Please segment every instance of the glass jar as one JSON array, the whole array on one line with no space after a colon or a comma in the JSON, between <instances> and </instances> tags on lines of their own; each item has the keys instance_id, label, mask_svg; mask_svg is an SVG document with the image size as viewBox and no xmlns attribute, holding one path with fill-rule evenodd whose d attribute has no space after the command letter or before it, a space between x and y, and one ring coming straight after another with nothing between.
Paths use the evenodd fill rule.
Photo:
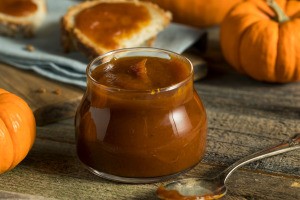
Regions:
<instances>
[{"instance_id":1,"label":"glass jar","mask_svg":"<svg viewBox=\"0 0 300 200\"><path fill-rule=\"evenodd\" d=\"M96 58L87 66L87 89L78 108L75 121L77 154L81 162L93 173L104 178L120 182L135 183L147 183L161 181L179 174L190 169L200 161L204 154L206 143L207 121L205 109L198 95L193 86L193 66L187 58L172 52L160 49L150 48L131 48L112 51ZM181 81L168 87L145 90L121 89L100 84L93 76L92 72L115 59L132 56L142 56L168 59L178 59L188 70L188 76Z\"/></svg>"}]
</instances>

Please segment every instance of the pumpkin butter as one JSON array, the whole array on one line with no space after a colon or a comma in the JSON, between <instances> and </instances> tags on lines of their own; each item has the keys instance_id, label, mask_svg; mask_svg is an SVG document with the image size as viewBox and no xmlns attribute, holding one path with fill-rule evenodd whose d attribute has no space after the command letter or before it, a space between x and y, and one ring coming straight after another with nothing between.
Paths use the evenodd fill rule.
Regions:
<instances>
[{"instance_id":1,"label":"pumpkin butter","mask_svg":"<svg viewBox=\"0 0 300 200\"><path fill-rule=\"evenodd\" d=\"M113 175L119 177L141 178L160 177L177 174L190 168L197 164L203 156L206 142L206 114L200 99L193 88L193 81L191 65L187 60L176 54L167 57L137 56L128 56L117 58L102 57L104 63L100 64L90 65L87 70L88 76L87 90L77 111L75 123L76 128L77 153L80 160L94 173L107 178L105 174ZM114 180L123 181L125 180L113 178ZM144 50L137 48L137 52ZM156 50L159 54L161 50ZM131 182L132 180L124 181Z\"/></svg>"},{"instance_id":2,"label":"pumpkin butter","mask_svg":"<svg viewBox=\"0 0 300 200\"><path fill-rule=\"evenodd\" d=\"M96 81L101 84L106 86L124 89L135 90L153 90L155 93L155 90L173 85L182 81L190 75L190 70L182 64L181 60L174 58L170 60L161 58L147 57L140 56L138 57L127 57L118 59L114 59L107 63L92 72L91 77Z\"/></svg>"},{"instance_id":3,"label":"pumpkin butter","mask_svg":"<svg viewBox=\"0 0 300 200\"><path fill-rule=\"evenodd\" d=\"M91 40L95 43L103 45L105 48L114 49L118 48L118 44L117 40L124 38L129 37L144 26L148 25L150 22L150 14L148 10L143 6L130 3L101 3L86 9L77 14L75 21L75 25L77 29L78 29Z\"/></svg>"},{"instance_id":4,"label":"pumpkin butter","mask_svg":"<svg viewBox=\"0 0 300 200\"><path fill-rule=\"evenodd\" d=\"M31 14L37 10L37 5L30 0L1 0L0 3L0 13L3 13L12 16L19 17L23 17L27 16Z\"/></svg>"}]
</instances>

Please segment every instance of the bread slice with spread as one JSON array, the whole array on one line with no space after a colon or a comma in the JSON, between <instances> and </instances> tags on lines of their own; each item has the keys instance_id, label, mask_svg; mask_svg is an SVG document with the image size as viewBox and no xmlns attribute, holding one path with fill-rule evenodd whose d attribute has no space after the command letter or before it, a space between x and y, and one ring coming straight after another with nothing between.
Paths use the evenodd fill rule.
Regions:
<instances>
[{"instance_id":1,"label":"bread slice with spread","mask_svg":"<svg viewBox=\"0 0 300 200\"><path fill-rule=\"evenodd\" d=\"M92 1L87 1L74 6L69 9L62 19L62 44L66 52L73 50L79 50L91 58L115 49L142 46L148 46L152 44L158 33L164 29L171 21L171 13L163 10L153 3L146 2L142 2L135 0L96 0Z\"/></svg>"},{"instance_id":2,"label":"bread slice with spread","mask_svg":"<svg viewBox=\"0 0 300 200\"><path fill-rule=\"evenodd\" d=\"M45 0L0 0L0 34L5 35L12 36L16 36L20 35L29 37L34 35L37 29L42 23L47 13L46 4Z\"/></svg>"}]
</instances>

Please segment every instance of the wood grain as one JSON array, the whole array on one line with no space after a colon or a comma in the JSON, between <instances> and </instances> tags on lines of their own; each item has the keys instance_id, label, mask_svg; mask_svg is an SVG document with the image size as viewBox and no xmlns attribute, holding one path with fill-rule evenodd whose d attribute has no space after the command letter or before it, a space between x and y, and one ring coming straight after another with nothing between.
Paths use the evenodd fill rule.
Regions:
<instances>
[{"instance_id":1,"label":"wood grain","mask_svg":"<svg viewBox=\"0 0 300 200\"><path fill-rule=\"evenodd\" d=\"M17 68L6 65L0 63L0 87L9 91L21 97L27 102L34 112L38 125L43 125L47 124L63 119L74 116L77 106L81 99L84 90L80 89L80 88L57 82L47 79L32 72L18 69Z\"/></svg>"}]
</instances>

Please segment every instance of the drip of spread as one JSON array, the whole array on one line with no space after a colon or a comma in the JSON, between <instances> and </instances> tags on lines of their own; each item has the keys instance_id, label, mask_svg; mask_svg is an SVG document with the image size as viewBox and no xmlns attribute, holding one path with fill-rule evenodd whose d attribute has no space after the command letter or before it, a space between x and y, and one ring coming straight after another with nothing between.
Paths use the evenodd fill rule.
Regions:
<instances>
[{"instance_id":1,"label":"drip of spread","mask_svg":"<svg viewBox=\"0 0 300 200\"><path fill-rule=\"evenodd\" d=\"M37 5L30 0L1 0L0 3L0 13L2 13L13 16L18 17L23 17L27 16L31 14L37 10Z\"/></svg>"}]
</instances>

